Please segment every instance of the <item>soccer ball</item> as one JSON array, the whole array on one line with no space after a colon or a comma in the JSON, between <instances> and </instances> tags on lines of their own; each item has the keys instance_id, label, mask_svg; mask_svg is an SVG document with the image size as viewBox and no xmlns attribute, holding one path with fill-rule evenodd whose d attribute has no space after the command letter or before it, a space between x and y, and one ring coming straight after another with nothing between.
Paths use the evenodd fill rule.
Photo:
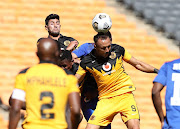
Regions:
<instances>
[{"instance_id":1,"label":"soccer ball","mask_svg":"<svg viewBox=\"0 0 180 129\"><path fill-rule=\"evenodd\" d=\"M105 33L109 31L112 25L112 23L111 19L109 15L105 13L100 13L96 14L97 15L93 18L92 22L92 25L95 31L98 32L104 32Z\"/></svg>"}]
</instances>

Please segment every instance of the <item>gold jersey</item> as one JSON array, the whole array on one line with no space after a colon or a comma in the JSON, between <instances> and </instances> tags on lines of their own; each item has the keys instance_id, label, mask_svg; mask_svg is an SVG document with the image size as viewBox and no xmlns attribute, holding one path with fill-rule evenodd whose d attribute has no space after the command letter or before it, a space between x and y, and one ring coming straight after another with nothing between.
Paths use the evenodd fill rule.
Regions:
<instances>
[{"instance_id":1,"label":"gold jersey","mask_svg":"<svg viewBox=\"0 0 180 129\"><path fill-rule=\"evenodd\" d=\"M122 47L118 45L114 44L112 44L110 52L110 54L107 59L102 58L98 58L94 56L94 50L88 55L83 58L78 69L77 74L82 75L86 73L87 71L91 73L95 79L98 87L99 95L99 99L112 97L115 96L120 95L127 92L133 91L136 89L135 88L132 81L131 81L130 77L125 71L123 65L123 60L128 61L130 60L132 56Z\"/></svg>"},{"instance_id":2,"label":"gold jersey","mask_svg":"<svg viewBox=\"0 0 180 129\"><path fill-rule=\"evenodd\" d=\"M16 78L15 88L18 89L24 90L26 94L25 101L26 99L26 110L27 114L26 118L23 123L23 128L26 129L36 129L40 128L45 129L63 129L67 128L67 125L65 117L65 112L66 106L68 99L68 95L73 92L79 92L79 90L77 86L77 80L74 75L69 75L62 69L56 65L49 62L40 62L40 64L38 64L30 68L24 70L19 73Z\"/></svg>"}]
</instances>

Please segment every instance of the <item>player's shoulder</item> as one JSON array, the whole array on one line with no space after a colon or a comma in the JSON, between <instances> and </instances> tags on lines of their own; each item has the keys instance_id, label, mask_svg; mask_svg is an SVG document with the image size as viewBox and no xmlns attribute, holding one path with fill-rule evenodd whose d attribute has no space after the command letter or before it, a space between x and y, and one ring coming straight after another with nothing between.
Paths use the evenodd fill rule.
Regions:
<instances>
[{"instance_id":1,"label":"player's shoulder","mask_svg":"<svg viewBox=\"0 0 180 129\"><path fill-rule=\"evenodd\" d=\"M118 49L121 50L125 50L125 48L117 44L114 44L114 42L111 46L112 50Z\"/></svg>"},{"instance_id":2,"label":"player's shoulder","mask_svg":"<svg viewBox=\"0 0 180 129\"><path fill-rule=\"evenodd\" d=\"M42 37L37 40L37 45L40 41L41 40L45 38L47 38L49 37L46 36Z\"/></svg>"},{"instance_id":3,"label":"player's shoulder","mask_svg":"<svg viewBox=\"0 0 180 129\"><path fill-rule=\"evenodd\" d=\"M75 39L74 38L69 36L65 36L61 34L60 33L60 38L63 39L69 40L70 41L74 41Z\"/></svg>"},{"instance_id":4,"label":"player's shoulder","mask_svg":"<svg viewBox=\"0 0 180 129\"><path fill-rule=\"evenodd\" d=\"M72 72L66 69L64 69L65 73L68 75L74 75Z\"/></svg>"},{"instance_id":5,"label":"player's shoulder","mask_svg":"<svg viewBox=\"0 0 180 129\"><path fill-rule=\"evenodd\" d=\"M87 63L93 60L92 53L90 53L85 56L84 57L81 62Z\"/></svg>"},{"instance_id":6,"label":"player's shoulder","mask_svg":"<svg viewBox=\"0 0 180 129\"><path fill-rule=\"evenodd\" d=\"M23 69L17 74L23 74L27 72L27 71L30 67Z\"/></svg>"},{"instance_id":7,"label":"player's shoulder","mask_svg":"<svg viewBox=\"0 0 180 129\"><path fill-rule=\"evenodd\" d=\"M88 64L92 62L93 60L92 54L91 53L85 56L84 57L81 61L80 66L83 68L85 68Z\"/></svg>"},{"instance_id":8,"label":"player's shoulder","mask_svg":"<svg viewBox=\"0 0 180 129\"><path fill-rule=\"evenodd\" d=\"M163 64L167 65L170 65L176 63L180 63L180 58L170 61L168 61Z\"/></svg>"}]
</instances>

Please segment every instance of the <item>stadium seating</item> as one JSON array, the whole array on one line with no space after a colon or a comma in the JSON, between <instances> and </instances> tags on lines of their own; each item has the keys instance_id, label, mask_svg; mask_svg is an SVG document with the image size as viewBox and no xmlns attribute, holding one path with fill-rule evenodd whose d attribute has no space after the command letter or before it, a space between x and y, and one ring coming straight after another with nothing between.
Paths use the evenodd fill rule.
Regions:
<instances>
[{"instance_id":1,"label":"stadium seating","mask_svg":"<svg viewBox=\"0 0 180 129\"><path fill-rule=\"evenodd\" d=\"M178 31L176 27L177 23L179 23L180 19L180 1L178 0L133 0L129 0L127 1L125 0L120 1L123 2L126 7L133 10L137 16L141 16L147 23L151 23L152 24L159 30L163 31L168 38L172 38L177 40L179 42L178 36L177 35ZM171 19L174 19L174 21L171 21Z\"/></svg>"},{"instance_id":2,"label":"stadium seating","mask_svg":"<svg viewBox=\"0 0 180 129\"><path fill-rule=\"evenodd\" d=\"M51 0L53 1L45 0L32 1L24 0L23 1L17 0L11 0L9 1L0 1L0 13L1 17L0 32L0 58L1 62L0 67L0 96L4 104L8 104L8 99L13 89L15 77L20 70L38 63L38 60L35 53L36 51L36 42L40 37L44 37L48 35L44 28L44 18L51 13L56 13L60 15L61 25L61 33L64 35L71 36L78 40L80 44L87 42L93 42L93 37L96 33L93 29L91 24L93 16L100 12L104 12L110 15L112 19L112 26L111 31L114 43L124 46L133 56L158 68L166 61L174 59L178 57L178 53L168 50L166 46L157 41L156 37L148 35L148 30L142 30L136 27L136 23L127 21L126 15L117 13L115 9L106 5L105 0L85 0L81 1L75 0ZM141 119L141 128L148 129L156 129L160 128L160 123L152 104L151 96L152 81L156 74L148 74L138 71L130 65L125 63L125 68L127 72L131 77L137 89L134 93L140 111ZM156 0L125 0L126 6L136 8L139 12L138 7L142 7L142 12L147 10L147 16L142 13L147 19L154 18L154 12L159 5L154 4ZM112 129L124 129L126 128L120 119L120 115L117 115L112 123ZM138 1L142 1L146 3L144 8L140 5L132 6ZM86 125L86 121L83 119L82 123L80 124L79 129L83 129ZM1 126L1 120L0 125L3 129L7 129L7 122ZM176 34L176 38L179 39L179 32L177 29ZM176 9L180 8L178 3ZM153 17L147 17L151 15Z\"/></svg>"}]
</instances>

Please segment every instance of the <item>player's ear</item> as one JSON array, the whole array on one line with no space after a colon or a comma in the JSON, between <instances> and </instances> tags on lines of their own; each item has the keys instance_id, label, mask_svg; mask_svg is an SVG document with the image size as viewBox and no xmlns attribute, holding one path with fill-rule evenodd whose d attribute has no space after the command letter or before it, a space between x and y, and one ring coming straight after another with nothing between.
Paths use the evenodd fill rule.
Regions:
<instances>
[{"instance_id":1,"label":"player's ear","mask_svg":"<svg viewBox=\"0 0 180 129\"><path fill-rule=\"evenodd\" d=\"M38 58L39 56L39 54L37 50L36 54Z\"/></svg>"},{"instance_id":2,"label":"player's ear","mask_svg":"<svg viewBox=\"0 0 180 129\"><path fill-rule=\"evenodd\" d=\"M48 27L49 26L45 25L45 28L48 32Z\"/></svg>"},{"instance_id":3,"label":"player's ear","mask_svg":"<svg viewBox=\"0 0 180 129\"><path fill-rule=\"evenodd\" d=\"M96 49L96 44L94 44L94 49Z\"/></svg>"}]
</instances>

